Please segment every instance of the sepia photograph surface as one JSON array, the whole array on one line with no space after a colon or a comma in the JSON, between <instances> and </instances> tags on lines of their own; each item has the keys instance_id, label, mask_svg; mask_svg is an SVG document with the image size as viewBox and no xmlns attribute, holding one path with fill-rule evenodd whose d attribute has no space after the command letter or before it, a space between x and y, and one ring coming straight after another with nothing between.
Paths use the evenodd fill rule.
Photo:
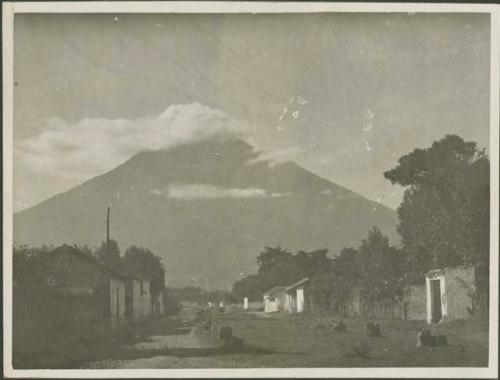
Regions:
<instances>
[{"instance_id":1,"label":"sepia photograph surface","mask_svg":"<svg viewBox=\"0 0 500 380\"><path fill-rule=\"evenodd\" d=\"M189 11L127 12L124 3L114 3L107 12L29 11L28 3L22 12L11 11L11 52L2 56L12 69L3 87L11 114L4 121L4 196L4 309L4 348L13 375L28 370L76 371L86 375L113 368L120 377L138 376L131 369L160 370L149 374L169 375L161 370L246 369L237 376L262 375L254 369L279 369L306 376L335 375L335 369L347 369L344 375L370 376L371 369L427 369L427 374L460 375L461 370L490 370L497 364L497 327L489 322L497 312L498 256L498 202L498 175L498 140L498 97L494 100L493 54L492 12L366 11L314 11L314 6L297 11L247 11L217 12L192 3ZM294 369L320 369L327 372L298 372ZM215 377L232 372L211 372Z\"/></svg>"}]
</instances>

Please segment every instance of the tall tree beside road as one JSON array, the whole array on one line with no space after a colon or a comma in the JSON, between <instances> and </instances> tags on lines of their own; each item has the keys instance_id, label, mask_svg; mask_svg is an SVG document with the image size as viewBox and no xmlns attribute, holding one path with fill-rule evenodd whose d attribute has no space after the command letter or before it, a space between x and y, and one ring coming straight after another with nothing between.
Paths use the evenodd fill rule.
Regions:
<instances>
[{"instance_id":1,"label":"tall tree beside road","mask_svg":"<svg viewBox=\"0 0 500 380\"><path fill-rule=\"evenodd\" d=\"M398 231L402 238L403 251L406 259L406 269L421 278L426 271L439 267L451 267L463 264L474 264L480 267L487 267L489 254L489 161L484 150L478 149L476 142L467 142L457 135L447 135L442 139L433 143L431 147L426 149L418 149L400 158L396 167L384 173L385 177L393 183L406 187L403 201L398 209L399 219Z\"/></svg>"}]
</instances>

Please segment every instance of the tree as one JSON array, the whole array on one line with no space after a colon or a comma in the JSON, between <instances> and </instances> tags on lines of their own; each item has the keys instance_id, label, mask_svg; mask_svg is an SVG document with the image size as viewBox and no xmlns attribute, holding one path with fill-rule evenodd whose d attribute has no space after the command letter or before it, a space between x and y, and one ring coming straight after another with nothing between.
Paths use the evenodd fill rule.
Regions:
<instances>
[{"instance_id":1,"label":"tree","mask_svg":"<svg viewBox=\"0 0 500 380\"><path fill-rule=\"evenodd\" d=\"M481 158L471 164L469 169L466 173L465 192L470 204L470 222L472 244L475 248L470 259L480 267L489 267L490 216L490 167L488 158Z\"/></svg>"},{"instance_id":2,"label":"tree","mask_svg":"<svg viewBox=\"0 0 500 380\"><path fill-rule=\"evenodd\" d=\"M242 297L249 297L249 300L257 300L262 298L262 293L271 288L277 286L284 286L289 285L305 277L312 277L317 272L330 265L330 260L327 256L328 250L324 249L319 249L308 252L301 251L294 255L288 251L278 246L279 247L265 247L263 251L257 256L258 270L257 274L248 276L236 282L233 286L231 297L235 301L244 299Z\"/></svg>"},{"instance_id":3,"label":"tree","mask_svg":"<svg viewBox=\"0 0 500 380\"><path fill-rule=\"evenodd\" d=\"M302 267L303 277L307 276L311 277L317 272L326 266L328 266L331 260L327 257L328 251L327 249L318 249L308 252L304 251L300 251L294 256L294 260L301 269Z\"/></svg>"},{"instance_id":4,"label":"tree","mask_svg":"<svg viewBox=\"0 0 500 380\"><path fill-rule=\"evenodd\" d=\"M259 267L257 272L260 274L267 273L277 264L284 261L289 260L292 256L292 254L279 246L277 247L265 247L263 252L261 252L257 258L257 263Z\"/></svg>"},{"instance_id":5,"label":"tree","mask_svg":"<svg viewBox=\"0 0 500 380\"><path fill-rule=\"evenodd\" d=\"M398 231L402 238L403 250L406 260L406 268L421 278L428 270L438 267L451 267L463 264L479 264L487 267L489 252L489 162L484 150L478 149L476 142L466 142L458 136L448 135L442 139L433 143L429 149L417 149L399 159L396 167L384 173L385 178L389 179L392 183L407 187L404 194L403 201L398 210L399 220Z\"/></svg>"},{"instance_id":6,"label":"tree","mask_svg":"<svg viewBox=\"0 0 500 380\"><path fill-rule=\"evenodd\" d=\"M250 301L257 301L262 299L263 292L267 290L266 287L267 285L263 283L262 279L257 275L250 275L246 277L241 279L234 284L232 289L231 298L233 302L242 302L244 297L248 297Z\"/></svg>"},{"instance_id":7,"label":"tree","mask_svg":"<svg viewBox=\"0 0 500 380\"><path fill-rule=\"evenodd\" d=\"M310 289L311 297L313 305L315 310L325 312L331 310L334 288L334 281L335 283L334 273L332 269L332 263L328 263L330 264L320 269L311 280Z\"/></svg>"},{"instance_id":8,"label":"tree","mask_svg":"<svg viewBox=\"0 0 500 380\"><path fill-rule=\"evenodd\" d=\"M161 258L153 254L150 250L134 246L132 246L126 250L122 260L122 267L124 272L130 276L142 276L150 279L151 283L151 294L154 296L164 289L165 284L165 270Z\"/></svg>"},{"instance_id":9,"label":"tree","mask_svg":"<svg viewBox=\"0 0 500 380\"><path fill-rule=\"evenodd\" d=\"M313 302L316 308L323 311L331 311L343 314L345 307L351 299L353 291L356 287L359 281L359 270L357 261L358 251L352 248L344 248L338 256L331 260L324 262L322 266L318 266L312 277L311 286L311 291Z\"/></svg>"},{"instance_id":10,"label":"tree","mask_svg":"<svg viewBox=\"0 0 500 380\"><path fill-rule=\"evenodd\" d=\"M346 306L352 298L353 292L358 285L360 280L359 257L359 251L353 248L344 248L339 255L333 260L332 271L333 282L332 291L333 291L332 295L336 311L343 315Z\"/></svg>"},{"instance_id":11,"label":"tree","mask_svg":"<svg viewBox=\"0 0 500 380\"><path fill-rule=\"evenodd\" d=\"M109 248L106 241L103 241L100 246L96 249L94 254L97 259L108 267L117 271L121 271L121 263L120 250L117 241L113 239L109 239Z\"/></svg>"},{"instance_id":12,"label":"tree","mask_svg":"<svg viewBox=\"0 0 500 380\"><path fill-rule=\"evenodd\" d=\"M296 262L292 256L289 259L279 262L273 267L270 270L265 276L265 282L267 289L271 288L275 286L286 286L298 281L304 277L305 275L303 268L299 266Z\"/></svg>"},{"instance_id":13,"label":"tree","mask_svg":"<svg viewBox=\"0 0 500 380\"><path fill-rule=\"evenodd\" d=\"M361 299L365 305L371 305L389 303L400 301L403 295L403 283L402 256L400 251L395 248L390 246L388 237L384 236L376 226L369 233L367 238L363 239L359 249L360 289L360 293Z\"/></svg>"},{"instance_id":14,"label":"tree","mask_svg":"<svg viewBox=\"0 0 500 380\"><path fill-rule=\"evenodd\" d=\"M27 245L13 246L13 279L14 287L29 289L28 293L35 292L36 295L36 289L39 289L42 283L40 277L40 273L45 263L47 255L55 248L52 246L31 247Z\"/></svg>"}]
</instances>

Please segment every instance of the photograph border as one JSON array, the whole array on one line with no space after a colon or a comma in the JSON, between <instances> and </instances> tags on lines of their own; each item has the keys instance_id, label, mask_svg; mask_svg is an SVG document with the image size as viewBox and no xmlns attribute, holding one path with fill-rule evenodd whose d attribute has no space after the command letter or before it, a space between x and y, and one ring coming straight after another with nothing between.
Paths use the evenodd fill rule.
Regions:
<instances>
[{"instance_id":1,"label":"photograph border","mask_svg":"<svg viewBox=\"0 0 500 380\"><path fill-rule=\"evenodd\" d=\"M393 378L498 378L498 290L499 168L499 153L500 57L500 6L492 4L369 3L282 2L228 2L210 1L144 2L3 2L3 17L3 57L3 258L3 364L5 377L30 378L158 378L166 377L183 378L201 378L256 377L273 378L294 377ZM14 62L13 51L14 37L13 22L16 13L317 13L322 12L403 13L407 12L430 13L490 13L491 34L490 95L490 264L489 366L482 368L461 367L413 368L388 367L366 368L296 368L216 369L123 369L89 370L65 369L17 370L12 368L12 280L13 208L13 126L14 87L13 82Z\"/></svg>"}]
</instances>

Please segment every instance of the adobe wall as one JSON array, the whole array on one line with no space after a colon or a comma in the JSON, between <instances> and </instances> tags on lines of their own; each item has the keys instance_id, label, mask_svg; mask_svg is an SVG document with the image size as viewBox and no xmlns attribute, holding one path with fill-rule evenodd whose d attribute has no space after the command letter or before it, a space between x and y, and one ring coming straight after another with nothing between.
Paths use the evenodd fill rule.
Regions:
<instances>
[{"instance_id":1,"label":"adobe wall","mask_svg":"<svg viewBox=\"0 0 500 380\"><path fill-rule=\"evenodd\" d=\"M445 299L447 311L446 319L466 319L471 317L473 296L475 289L475 282L474 267L469 267L467 268L460 268L448 269L445 273Z\"/></svg>"}]
</instances>

